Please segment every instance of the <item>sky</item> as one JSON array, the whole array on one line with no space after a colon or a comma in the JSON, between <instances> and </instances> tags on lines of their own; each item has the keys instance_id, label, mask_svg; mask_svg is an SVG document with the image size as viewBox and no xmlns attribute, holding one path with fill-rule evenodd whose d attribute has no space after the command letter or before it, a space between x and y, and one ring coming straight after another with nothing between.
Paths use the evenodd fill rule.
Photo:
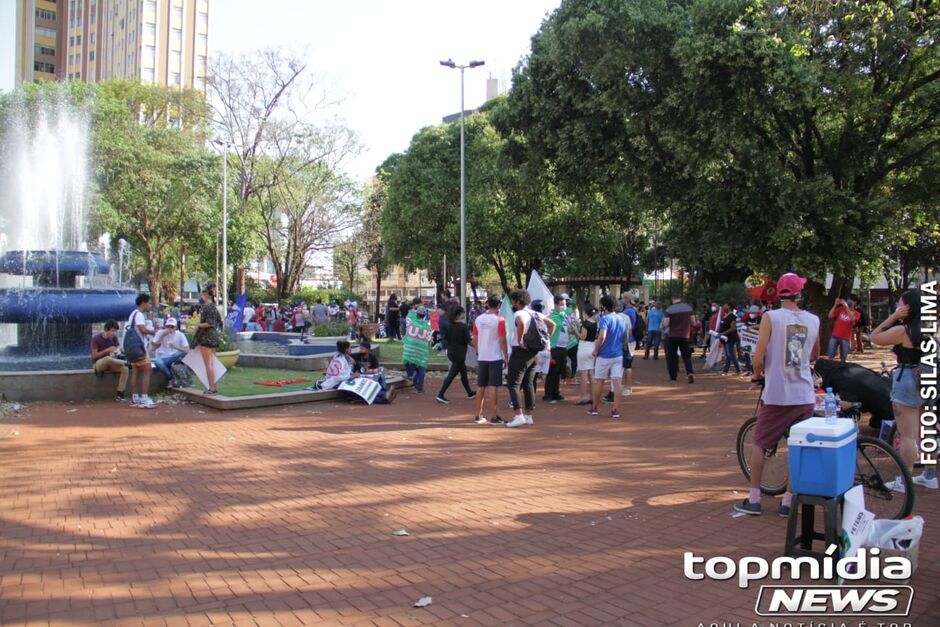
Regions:
<instances>
[{"instance_id":1,"label":"sky","mask_svg":"<svg viewBox=\"0 0 940 627\"><path fill-rule=\"evenodd\" d=\"M15 85L15 37L16 33L15 26L15 0L0 0L0 93L11 92Z\"/></svg>"},{"instance_id":2,"label":"sky","mask_svg":"<svg viewBox=\"0 0 940 627\"><path fill-rule=\"evenodd\" d=\"M275 46L308 48L311 69L328 77L346 97L334 112L357 133L364 148L361 155L347 165L347 173L360 180L369 178L390 153L405 151L413 134L423 127L441 123L441 117L460 111L460 71L442 67L438 61L451 58L459 64L483 59L486 66L465 71L465 107L471 110L485 101L487 77L504 78L508 85L512 70L529 51L531 36L537 32L545 16L559 6L561 0L483 0L458 2L451 0L212 0L210 7L209 41L210 55L221 52L240 53Z\"/></svg>"}]
</instances>

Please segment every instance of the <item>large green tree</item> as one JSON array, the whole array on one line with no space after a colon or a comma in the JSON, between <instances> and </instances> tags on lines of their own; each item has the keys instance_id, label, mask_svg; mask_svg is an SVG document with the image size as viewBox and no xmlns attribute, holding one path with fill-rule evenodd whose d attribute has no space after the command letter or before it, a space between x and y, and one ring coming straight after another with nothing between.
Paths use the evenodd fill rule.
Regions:
<instances>
[{"instance_id":1,"label":"large green tree","mask_svg":"<svg viewBox=\"0 0 940 627\"><path fill-rule=\"evenodd\" d=\"M647 198L665 230L667 246L683 261L720 266L743 262L756 270L776 272L792 269L809 274L813 303L821 310L858 273L865 260L882 257L885 230L898 218L902 196L913 194L922 202L904 202L910 210L937 204L917 191L936 188L935 171L921 166L940 145L940 29L939 6L932 2L810 2L742 0L565 0L533 39L531 56L517 69L512 95L519 130L529 137L532 151L554 164L558 182L571 192L625 184ZM827 300L823 295L826 272L835 274L835 288Z\"/></svg>"},{"instance_id":2,"label":"large green tree","mask_svg":"<svg viewBox=\"0 0 940 627\"><path fill-rule=\"evenodd\" d=\"M166 270L187 240L195 247L202 235L211 230L219 192L220 160L205 149L201 120L194 114L181 119L175 106L178 96L167 88L120 82L100 84L95 104L94 162L100 197L95 219L99 229L129 241L135 254L142 260L153 299L159 303Z\"/></svg>"}]
</instances>

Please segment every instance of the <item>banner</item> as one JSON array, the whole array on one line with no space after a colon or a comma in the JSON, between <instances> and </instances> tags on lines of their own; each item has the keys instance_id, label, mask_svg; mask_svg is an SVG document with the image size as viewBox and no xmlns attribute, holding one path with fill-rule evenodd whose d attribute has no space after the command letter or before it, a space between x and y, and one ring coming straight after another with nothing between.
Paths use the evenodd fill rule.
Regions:
<instances>
[{"instance_id":1,"label":"banner","mask_svg":"<svg viewBox=\"0 0 940 627\"><path fill-rule=\"evenodd\" d=\"M403 342L402 363L410 364L425 368L428 366L430 348L429 344L432 338L433 332L430 323L409 312L405 335Z\"/></svg>"},{"instance_id":2,"label":"banner","mask_svg":"<svg viewBox=\"0 0 940 627\"><path fill-rule=\"evenodd\" d=\"M746 352L753 354L756 349L759 333L759 328L747 328L738 331L741 349Z\"/></svg>"},{"instance_id":3,"label":"banner","mask_svg":"<svg viewBox=\"0 0 940 627\"><path fill-rule=\"evenodd\" d=\"M345 381L338 386L337 390L354 393L371 405L381 390L381 385L374 380L362 377L356 377L356 378Z\"/></svg>"}]
</instances>

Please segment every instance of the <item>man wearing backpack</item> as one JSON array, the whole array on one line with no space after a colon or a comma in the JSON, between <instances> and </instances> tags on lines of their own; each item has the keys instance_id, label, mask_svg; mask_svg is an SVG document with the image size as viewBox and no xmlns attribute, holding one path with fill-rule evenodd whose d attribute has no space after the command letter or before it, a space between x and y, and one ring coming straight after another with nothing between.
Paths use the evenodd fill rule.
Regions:
<instances>
[{"instance_id":1,"label":"man wearing backpack","mask_svg":"<svg viewBox=\"0 0 940 627\"><path fill-rule=\"evenodd\" d=\"M130 315L125 330L125 335L135 333L139 336L143 349L143 355L132 360L133 356L128 349L129 343L125 338L124 346L129 364L132 368L130 379L130 386L132 397L131 406L136 408L151 409L156 408L156 403L148 395L151 375L151 363L146 350L146 338L155 334L153 329L147 327L146 314L151 311L151 299L149 294L139 294L135 300L136 307Z\"/></svg>"},{"instance_id":2,"label":"man wearing backpack","mask_svg":"<svg viewBox=\"0 0 940 627\"><path fill-rule=\"evenodd\" d=\"M619 399L622 393L624 346L630 332L626 327L629 323L629 317L616 314L616 302L610 295L606 295L599 300L603 313L598 323L598 332L593 353L595 360L595 370L592 391L592 404L587 413L593 416L599 415L598 409L604 384L609 381L613 386L613 401L612 418L620 418Z\"/></svg>"},{"instance_id":3,"label":"man wearing backpack","mask_svg":"<svg viewBox=\"0 0 940 627\"><path fill-rule=\"evenodd\" d=\"M548 318L528 308L531 299L528 292L523 289L512 290L509 296L515 316L515 333L512 340L512 351L509 359L507 381L511 405L516 415L505 427L514 428L535 423L532 416L534 408L534 382L536 358L539 352L548 348L550 344L550 338L555 330L555 323ZM519 403L520 386L524 397L525 409Z\"/></svg>"}]
</instances>

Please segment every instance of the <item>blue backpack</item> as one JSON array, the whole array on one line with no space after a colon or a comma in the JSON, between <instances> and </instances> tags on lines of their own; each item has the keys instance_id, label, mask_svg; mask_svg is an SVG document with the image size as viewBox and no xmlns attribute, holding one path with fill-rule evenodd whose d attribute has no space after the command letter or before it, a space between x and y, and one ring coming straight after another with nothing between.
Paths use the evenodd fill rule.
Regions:
<instances>
[{"instance_id":1,"label":"blue backpack","mask_svg":"<svg viewBox=\"0 0 940 627\"><path fill-rule=\"evenodd\" d=\"M130 323L125 326L125 331L123 339L122 350L128 363L134 363L146 357L147 355L146 347L143 340L138 332Z\"/></svg>"}]
</instances>

